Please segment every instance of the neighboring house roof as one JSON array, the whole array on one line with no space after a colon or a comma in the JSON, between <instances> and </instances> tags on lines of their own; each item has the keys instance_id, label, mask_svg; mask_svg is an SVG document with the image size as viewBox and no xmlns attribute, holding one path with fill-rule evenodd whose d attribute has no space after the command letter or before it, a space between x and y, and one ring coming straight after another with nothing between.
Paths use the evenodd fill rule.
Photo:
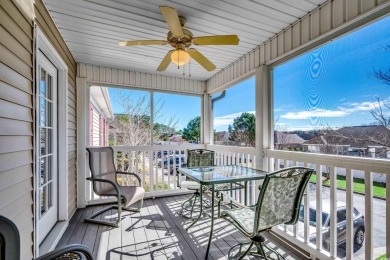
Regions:
<instances>
[{"instance_id":1,"label":"neighboring house roof","mask_svg":"<svg viewBox=\"0 0 390 260\"><path fill-rule=\"evenodd\" d=\"M173 136L169 137L169 141L175 142L179 142L183 141L182 135L171 135Z\"/></svg>"},{"instance_id":2,"label":"neighboring house roof","mask_svg":"<svg viewBox=\"0 0 390 260\"><path fill-rule=\"evenodd\" d=\"M90 86L90 93L91 101L95 107L96 106L103 113L105 118L110 119L114 118L113 111L112 113L112 108L109 95L107 88L103 87L96 86L92 86L91 88Z\"/></svg>"},{"instance_id":3,"label":"neighboring house roof","mask_svg":"<svg viewBox=\"0 0 390 260\"><path fill-rule=\"evenodd\" d=\"M284 133L279 131L275 131L274 134L274 142L277 144L283 144L304 143L305 141L305 140L296 134Z\"/></svg>"},{"instance_id":4,"label":"neighboring house roof","mask_svg":"<svg viewBox=\"0 0 390 260\"><path fill-rule=\"evenodd\" d=\"M379 141L388 145L390 145L390 128L383 126L354 126L350 127L344 127L337 130L326 130L321 133L320 136L313 138L303 144L308 145L313 144L336 145L342 145L354 147L359 148L366 148L370 146L380 146Z\"/></svg>"}]
</instances>

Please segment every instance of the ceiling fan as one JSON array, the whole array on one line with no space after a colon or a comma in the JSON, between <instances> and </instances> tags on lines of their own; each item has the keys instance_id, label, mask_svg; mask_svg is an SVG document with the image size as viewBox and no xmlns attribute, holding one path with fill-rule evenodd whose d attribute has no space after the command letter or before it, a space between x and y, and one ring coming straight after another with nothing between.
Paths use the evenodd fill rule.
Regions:
<instances>
[{"instance_id":1,"label":"ceiling fan","mask_svg":"<svg viewBox=\"0 0 390 260\"><path fill-rule=\"evenodd\" d=\"M169 28L167 36L167 40L145 40L123 41L119 41L120 46L154 45L164 45L169 44L175 48L167 53L157 69L157 71L165 71L169 65L171 61L179 66L187 64L191 58L192 58L208 71L212 71L217 67L202 54L194 48L190 48L191 44L198 45L239 45L239 39L237 35L227 35L211 36L193 37L193 34L188 30L183 27L186 21L185 17L179 16L175 8L164 6L160 6L160 9Z\"/></svg>"}]
</instances>

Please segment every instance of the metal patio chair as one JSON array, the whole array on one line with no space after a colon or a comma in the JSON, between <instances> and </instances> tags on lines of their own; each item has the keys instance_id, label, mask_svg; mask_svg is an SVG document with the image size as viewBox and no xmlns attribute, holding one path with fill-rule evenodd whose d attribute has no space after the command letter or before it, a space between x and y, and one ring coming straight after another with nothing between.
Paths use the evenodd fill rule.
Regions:
<instances>
[{"instance_id":1,"label":"metal patio chair","mask_svg":"<svg viewBox=\"0 0 390 260\"><path fill-rule=\"evenodd\" d=\"M248 254L261 256L268 260L264 247L277 255L278 259L283 258L280 254L266 246L264 242L266 240L262 233L269 230L273 227L282 224L294 225L297 222L302 198L311 175L315 171L305 167L291 167L268 174L259 188L260 192L258 197L257 204L251 207L247 207L227 210L221 212L221 217L233 224L243 235L251 240L246 243L240 243L232 247L228 253L228 259L242 259ZM257 250L253 253L251 250L254 244ZM233 253L237 249L239 250L234 256ZM248 245L245 250L243 245Z\"/></svg>"},{"instance_id":2,"label":"metal patio chair","mask_svg":"<svg viewBox=\"0 0 390 260\"><path fill-rule=\"evenodd\" d=\"M200 212L200 184L197 182L189 180L181 181L180 188L185 188L195 191L192 197L182 203L181 211L181 215L188 218L193 219L193 213ZM187 150L187 160L186 167L210 166L214 166L214 151L203 149L195 149L191 150ZM205 200L206 204L209 203Z\"/></svg>"},{"instance_id":3,"label":"metal patio chair","mask_svg":"<svg viewBox=\"0 0 390 260\"><path fill-rule=\"evenodd\" d=\"M0 259L20 259L20 235L18 229L14 223L10 220L4 216L0 216ZM42 260L65 259L82 259L93 260L92 252L89 248L83 245L79 244L71 244L73 245L68 245L58 248L39 257L34 260Z\"/></svg>"},{"instance_id":4,"label":"metal patio chair","mask_svg":"<svg viewBox=\"0 0 390 260\"><path fill-rule=\"evenodd\" d=\"M114 162L114 153L112 147L91 147L87 149L89 156L89 164L91 172L91 177L87 178L87 180L92 181L93 191L100 196L117 197L117 206L113 205L105 208L95 213L88 218L85 219L85 222L89 222L107 225L117 227L121 219L121 212L124 210L135 212L139 212L143 204L143 199L146 191L141 186L141 178L135 173L117 171ZM107 221L93 219L97 216L113 208L118 209L118 217L116 222L114 223ZM118 174L134 176L138 182L138 186L121 186L117 181ZM135 203L139 203L137 208L130 208L129 206Z\"/></svg>"}]
</instances>

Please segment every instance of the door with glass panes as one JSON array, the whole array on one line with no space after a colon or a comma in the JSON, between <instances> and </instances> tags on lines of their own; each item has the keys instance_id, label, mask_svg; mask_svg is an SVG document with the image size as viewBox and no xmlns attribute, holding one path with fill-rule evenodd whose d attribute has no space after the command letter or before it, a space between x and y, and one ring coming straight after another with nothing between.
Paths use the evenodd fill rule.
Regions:
<instances>
[{"instance_id":1,"label":"door with glass panes","mask_svg":"<svg viewBox=\"0 0 390 260\"><path fill-rule=\"evenodd\" d=\"M38 81L36 93L37 100L36 101L37 106L36 125L36 132L37 139L36 144L37 172L37 192L36 197L38 224L38 237L40 244L54 226L58 220L58 185L57 181L58 177L57 158L57 70L51 62L39 50L37 60L37 77Z\"/></svg>"}]
</instances>

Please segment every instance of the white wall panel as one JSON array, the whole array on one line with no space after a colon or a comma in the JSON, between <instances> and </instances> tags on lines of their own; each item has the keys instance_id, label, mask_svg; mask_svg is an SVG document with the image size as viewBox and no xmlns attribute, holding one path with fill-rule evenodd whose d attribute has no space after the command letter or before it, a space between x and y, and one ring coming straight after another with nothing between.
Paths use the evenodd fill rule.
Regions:
<instances>
[{"instance_id":1,"label":"white wall panel","mask_svg":"<svg viewBox=\"0 0 390 260\"><path fill-rule=\"evenodd\" d=\"M164 76L155 74L145 73L105 67L79 63L78 66L78 77L87 78L87 82L90 83L100 85L108 84L132 87L136 87L149 89L173 91L179 93L200 94L204 94L206 87L206 82L197 80L186 79L177 77ZM225 77L225 72L217 77L220 78ZM219 80L220 84L224 84L224 80ZM248 71L249 69L249 62L248 64ZM222 71L228 71L227 69Z\"/></svg>"},{"instance_id":2,"label":"white wall panel","mask_svg":"<svg viewBox=\"0 0 390 260\"><path fill-rule=\"evenodd\" d=\"M328 36L332 29L337 33L337 27L343 26L347 28L352 19L363 17L362 21L367 21L366 12L374 18L376 12L383 14L385 10L389 9L389 0L329 0L318 7L303 17L263 43L250 52L238 59L225 69L223 69L207 80L207 93L215 93L229 86L242 76L252 72L261 65L270 63L304 48L320 39L321 36Z\"/></svg>"}]
</instances>

